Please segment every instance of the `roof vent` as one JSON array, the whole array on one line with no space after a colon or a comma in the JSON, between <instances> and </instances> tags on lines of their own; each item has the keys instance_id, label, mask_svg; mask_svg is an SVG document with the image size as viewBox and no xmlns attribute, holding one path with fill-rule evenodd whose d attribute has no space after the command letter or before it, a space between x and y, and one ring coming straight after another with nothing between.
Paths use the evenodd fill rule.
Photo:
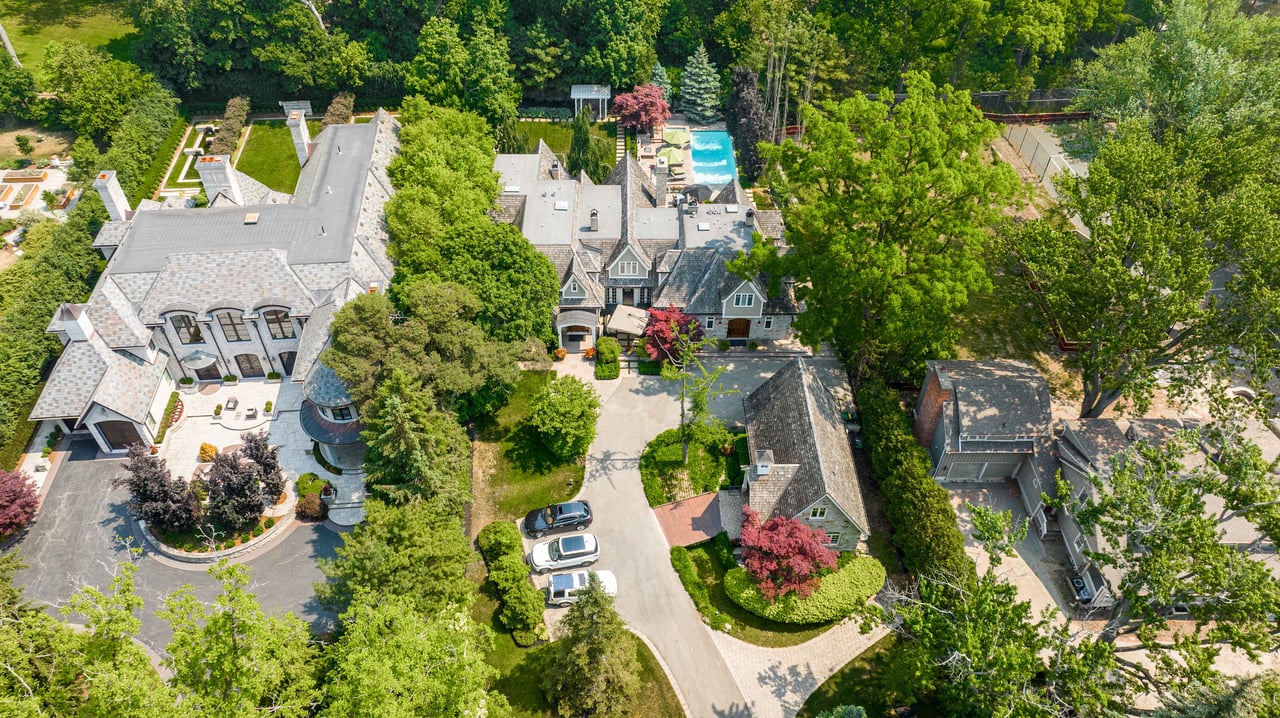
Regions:
<instances>
[{"instance_id":1,"label":"roof vent","mask_svg":"<svg viewBox=\"0 0 1280 718\"><path fill-rule=\"evenodd\" d=\"M710 223L702 222L697 224L697 231L710 231L711 227Z\"/></svg>"},{"instance_id":2,"label":"roof vent","mask_svg":"<svg viewBox=\"0 0 1280 718\"><path fill-rule=\"evenodd\" d=\"M247 213L244 217L244 225L256 225L259 220L259 213Z\"/></svg>"},{"instance_id":3,"label":"roof vent","mask_svg":"<svg viewBox=\"0 0 1280 718\"><path fill-rule=\"evenodd\" d=\"M561 200L554 203L554 209L556 210L567 211L569 208L569 202L567 201Z\"/></svg>"},{"instance_id":4,"label":"roof vent","mask_svg":"<svg viewBox=\"0 0 1280 718\"><path fill-rule=\"evenodd\" d=\"M735 204L726 205L724 212L731 214L739 212L739 206Z\"/></svg>"}]
</instances>

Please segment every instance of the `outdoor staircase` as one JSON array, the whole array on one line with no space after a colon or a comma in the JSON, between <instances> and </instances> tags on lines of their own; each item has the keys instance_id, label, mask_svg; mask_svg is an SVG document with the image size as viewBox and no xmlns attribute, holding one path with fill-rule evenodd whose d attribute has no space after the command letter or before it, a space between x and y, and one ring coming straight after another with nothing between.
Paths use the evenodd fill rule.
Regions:
<instances>
[{"instance_id":1,"label":"outdoor staircase","mask_svg":"<svg viewBox=\"0 0 1280 718\"><path fill-rule=\"evenodd\" d=\"M615 161L621 161L626 151L626 132L620 122L618 122L616 130L615 155Z\"/></svg>"}]
</instances>

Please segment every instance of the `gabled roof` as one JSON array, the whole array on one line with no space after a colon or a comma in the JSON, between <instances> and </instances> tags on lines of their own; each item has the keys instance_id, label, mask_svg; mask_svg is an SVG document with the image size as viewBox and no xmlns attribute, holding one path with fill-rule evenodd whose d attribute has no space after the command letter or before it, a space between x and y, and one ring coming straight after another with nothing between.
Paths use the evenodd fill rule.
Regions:
<instances>
[{"instance_id":1,"label":"gabled roof","mask_svg":"<svg viewBox=\"0 0 1280 718\"><path fill-rule=\"evenodd\" d=\"M128 299L116 284L112 277L108 275L101 279L86 308L93 329L111 348L144 347L149 343L152 333L138 318L134 305Z\"/></svg>"},{"instance_id":2,"label":"gabled roof","mask_svg":"<svg viewBox=\"0 0 1280 718\"><path fill-rule=\"evenodd\" d=\"M250 309L265 303L287 307L291 314L309 315L313 307L311 294L289 265L284 251L276 249L250 251L174 254L169 256L163 269L157 276L139 310L139 317L146 325L159 323L163 312L185 305L202 310L224 306L240 306Z\"/></svg>"},{"instance_id":3,"label":"gabled roof","mask_svg":"<svg viewBox=\"0 0 1280 718\"><path fill-rule=\"evenodd\" d=\"M95 335L86 340L72 342L65 348L30 415L32 421L56 418L78 420L83 417L92 403L97 403L125 417L140 423L144 420L157 386L165 370L163 361L152 365L126 352L112 351L101 338Z\"/></svg>"},{"instance_id":4,"label":"gabled roof","mask_svg":"<svg viewBox=\"0 0 1280 718\"><path fill-rule=\"evenodd\" d=\"M830 393L822 384L818 375L803 357L790 362L748 396L745 403L751 453L771 450L775 463L770 475L752 477L748 497L750 505L766 517L782 515L793 517L826 495L865 533L869 533L869 523L862 492L863 477L859 474L841 415Z\"/></svg>"}]
</instances>

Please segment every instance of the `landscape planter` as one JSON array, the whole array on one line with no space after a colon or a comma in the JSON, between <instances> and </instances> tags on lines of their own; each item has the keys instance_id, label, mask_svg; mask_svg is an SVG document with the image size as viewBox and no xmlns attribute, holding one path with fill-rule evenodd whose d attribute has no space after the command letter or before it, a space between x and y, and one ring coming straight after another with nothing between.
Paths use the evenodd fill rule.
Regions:
<instances>
[{"instance_id":1,"label":"landscape planter","mask_svg":"<svg viewBox=\"0 0 1280 718\"><path fill-rule=\"evenodd\" d=\"M183 394L193 394L197 392L198 387L195 383L187 384L181 384L181 382L178 386L178 391Z\"/></svg>"}]
</instances>

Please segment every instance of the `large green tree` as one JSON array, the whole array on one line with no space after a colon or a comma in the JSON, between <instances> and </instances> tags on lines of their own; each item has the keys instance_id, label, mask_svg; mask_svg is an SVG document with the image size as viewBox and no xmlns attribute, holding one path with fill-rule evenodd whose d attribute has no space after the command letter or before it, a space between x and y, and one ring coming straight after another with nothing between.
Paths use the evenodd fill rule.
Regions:
<instances>
[{"instance_id":1,"label":"large green tree","mask_svg":"<svg viewBox=\"0 0 1280 718\"><path fill-rule=\"evenodd\" d=\"M405 716L437 716L441 718L504 717L509 711L503 695L487 688L499 673L484 660L492 640L488 629L474 622L462 607L448 606L432 614L419 613L411 599L394 595L363 594L342 616L343 630L339 639L329 650L330 669L326 680L323 716L386 718Z\"/></svg>"},{"instance_id":2,"label":"large green tree","mask_svg":"<svg viewBox=\"0 0 1280 718\"><path fill-rule=\"evenodd\" d=\"M420 281L403 289L403 304L399 308L384 294L365 294L344 306L334 317L331 328L331 346L322 353L321 360L333 368L363 412L376 394L376 388L398 371L402 373L406 390L428 392L442 409L456 411L463 420L492 411L501 405L517 377L513 345L491 340L474 320L481 308L475 296L461 285Z\"/></svg>"},{"instance_id":3,"label":"large green tree","mask_svg":"<svg viewBox=\"0 0 1280 718\"><path fill-rule=\"evenodd\" d=\"M720 96L720 83L717 69L710 62L705 47L700 45L696 51L688 58L681 80L681 97L680 108L692 122L703 124L713 121L717 116L721 107Z\"/></svg>"},{"instance_id":4,"label":"large green tree","mask_svg":"<svg viewBox=\"0 0 1280 718\"><path fill-rule=\"evenodd\" d=\"M1159 145L1143 126L1128 123L1102 147L1086 178L1063 176L1057 182L1064 207L1091 229L1088 237L1033 221L1012 233L1012 248L1067 336L1082 346L1073 359L1084 377L1081 416L1096 417L1121 398L1142 412L1162 375L1174 393L1214 386L1224 373L1243 370L1260 386L1280 357L1272 330L1280 320L1280 302L1273 289L1280 281L1280 265L1272 241L1280 230L1280 195L1263 174L1244 171L1258 157L1255 149L1216 142L1194 143L1183 137ZM1227 164L1219 154L1231 159L1228 176L1210 172ZM1205 159L1178 159L1203 152Z\"/></svg>"},{"instance_id":5,"label":"large green tree","mask_svg":"<svg viewBox=\"0 0 1280 718\"><path fill-rule=\"evenodd\" d=\"M475 594L475 587L465 576L466 567L476 557L463 530L460 516L455 507L435 499L414 501L400 506L389 506L373 498L365 502L366 522L347 534L334 559L321 559L320 567L329 580L316 586L316 594L321 604L338 613L345 612L360 591L408 597L423 616L430 616L450 605L469 606Z\"/></svg>"},{"instance_id":6,"label":"large green tree","mask_svg":"<svg viewBox=\"0 0 1280 718\"><path fill-rule=\"evenodd\" d=\"M552 380L534 399L527 422L544 446L553 456L562 461L570 461L585 456L596 434L596 424L600 411L600 399L593 389L581 380L573 376L565 375Z\"/></svg>"},{"instance_id":7,"label":"large green tree","mask_svg":"<svg viewBox=\"0 0 1280 718\"><path fill-rule=\"evenodd\" d=\"M158 615L169 623L173 633L164 663L173 673L171 684L180 697L183 715L205 717L262 714L305 717L316 697L315 651L307 624L293 615L266 616L253 594L247 591L251 578L247 567L219 561L208 572L220 584L220 592L210 605L197 598L189 584L169 595Z\"/></svg>"},{"instance_id":8,"label":"large green tree","mask_svg":"<svg viewBox=\"0 0 1280 718\"><path fill-rule=\"evenodd\" d=\"M613 600L604 590L599 578L592 575L589 583L561 621L562 637L552 644L552 652L543 679L547 697L561 715L623 716L630 708L640 689L639 670L635 640L629 633L613 605Z\"/></svg>"},{"instance_id":9,"label":"large green tree","mask_svg":"<svg viewBox=\"0 0 1280 718\"><path fill-rule=\"evenodd\" d=\"M470 467L470 444L466 434L454 415L441 411L435 404L430 394L413 391L410 380L401 372L393 371L391 377L379 386L367 412L362 417L366 427L363 437L369 448L365 461L366 480L374 494L396 503L422 498L439 497L444 504L453 506L460 511L466 498Z\"/></svg>"},{"instance_id":10,"label":"large green tree","mask_svg":"<svg viewBox=\"0 0 1280 718\"><path fill-rule=\"evenodd\" d=\"M807 306L794 325L806 344L832 343L858 380L872 370L911 376L926 359L950 354L956 331L952 316L966 305L970 294L991 284L981 255L991 229L1000 219L1002 209L1019 201L1024 189L1009 166L992 161L989 144L998 131L971 103L968 93L936 86L920 73L909 75L907 98L897 103L885 92L876 101L858 95L825 108L804 107L809 130L804 143L761 147L767 162L780 166L774 182L783 197L789 252L781 256L775 248L758 244L733 269L744 277L765 269L776 279L789 275L797 280L796 297Z\"/></svg>"},{"instance_id":11,"label":"large green tree","mask_svg":"<svg viewBox=\"0 0 1280 718\"><path fill-rule=\"evenodd\" d=\"M135 65L107 58L104 54L90 50L79 41L50 41L44 51L45 87L57 94L56 109L59 118L78 133L101 139L118 126L137 98L157 86L154 78L145 74Z\"/></svg>"},{"instance_id":12,"label":"large green tree","mask_svg":"<svg viewBox=\"0 0 1280 718\"><path fill-rule=\"evenodd\" d=\"M520 89L512 77L507 38L487 28L476 29L471 38L463 39L456 24L446 18L434 17L427 21L419 36L419 50L412 62L406 80L407 87L435 105L474 111L496 128L513 121L521 96Z\"/></svg>"},{"instance_id":13,"label":"large green tree","mask_svg":"<svg viewBox=\"0 0 1280 718\"><path fill-rule=\"evenodd\" d=\"M572 125L573 133L569 152L567 156L567 164L569 173L576 176L579 172L585 172L595 184L602 184L614 166L614 144L608 140L592 133L592 109L585 105L575 118Z\"/></svg>"}]
</instances>

